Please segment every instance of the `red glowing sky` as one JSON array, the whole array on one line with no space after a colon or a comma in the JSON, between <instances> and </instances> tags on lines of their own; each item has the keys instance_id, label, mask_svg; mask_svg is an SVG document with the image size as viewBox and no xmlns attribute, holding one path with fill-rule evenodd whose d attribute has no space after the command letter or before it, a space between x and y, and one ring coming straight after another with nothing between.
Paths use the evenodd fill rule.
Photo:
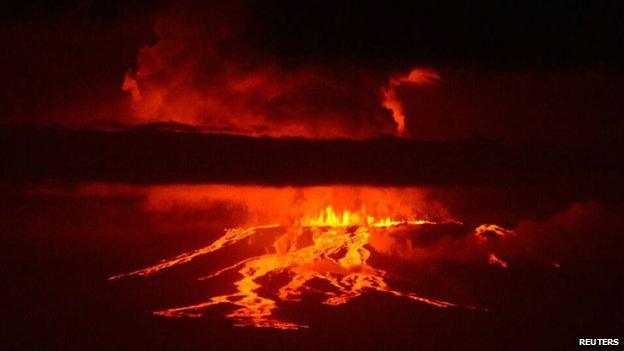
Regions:
<instances>
[{"instance_id":1,"label":"red glowing sky","mask_svg":"<svg viewBox=\"0 0 624 351\"><path fill-rule=\"evenodd\" d=\"M302 32L300 40L290 37L289 31L302 31L294 24L276 17L272 28L253 5L241 3L226 5L203 5L187 3L151 8L117 8L108 18L97 9L81 8L46 17L36 22L14 21L4 29L4 37L15 45L5 58L22 69L7 69L3 108L3 119L8 122L37 122L96 127L157 122L171 122L195 125L208 132L278 136L302 136L312 138L367 138L382 135L399 135L410 138L438 141L459 138L483 138L505 143L544 142L569 146L596 143L617 144L624 126L618 117L622 110L622 71L602 59L607 53L596 51L596 60L582 65L567 64L551 69L539 62L540 55L525 56L532 61L510 60L506 53L511 50L527 53L527 48L544 46L537 36L519 39L504 31L494 38L502 43L501 52L490 52L485 43L476 42L471 50L457 50L451 55L438 57L441 48L456 28L452 26L416 36L404 30L406 37L395 36L391 30L411 28L405 16L393 21L384 17L364 32L357 17L342 19L341 31L319 43L311 32ZM342 54L331 45L344 35L353 35L353 44L344 41ZM421 13L411 24L425 26L426 16ZM372 44L380 45L377 36L383 36L386 44L375 49ZM581 36L575 46L580 48L586 38ZM319 21L319 33L329 30ZM369 39L370 51L360 48Z\"/></svg>"}]
</instances>

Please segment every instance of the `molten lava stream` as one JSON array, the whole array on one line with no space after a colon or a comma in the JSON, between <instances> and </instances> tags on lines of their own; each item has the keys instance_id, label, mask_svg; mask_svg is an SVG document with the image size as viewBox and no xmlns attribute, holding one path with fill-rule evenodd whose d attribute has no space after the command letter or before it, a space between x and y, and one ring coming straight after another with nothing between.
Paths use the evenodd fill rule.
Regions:
<instances>
[{"instance_id":1,"label":"molten lava stream","mask_svg":"<svg viewBox=\"0 0 624 351\"><path fill-rule=\"evenodd\" d=\"M202 303L158 311L154 314L170 317L200 317L204 309L219 304L229 304L235 306L235 310L227 315L238 326L268 327L282 329L300 329L308 326L278 319L274 314L278 309L278 301L299 301L305 291L314 291L324 296L323 304L336 305L344 304L368 291L377 291L443 308L458 305L449 302L422 297L413 292L394 290L388 284L389 274L368 264L370 252L366 247L373 230L385 230L397 226L412 226L437 223L423 220L396 220L389 218L377 218L361 213L345 211L341 214L336 213L330 205L317 216L305 216L295 225L284 226L274 225L228 229L224 235L208 246L197 250L182 254L149 267L109 278L117 279L129 276L148 276L166 268L189 262L197 257L237 243L260 232L264 229L280 227L283 231L273 242L272 252L246 259L211 274L201 279L210 279L230 270L237 269L241 279L234 282L235 291L227 295L214 296ZM275 292L276 299L261 296L258 291L262 286L259 281L279 273L285 273L289 280ZM321 291L311 288L308 283L315 279L328 283L331 288Z\"/></svg>"}]
</instances>

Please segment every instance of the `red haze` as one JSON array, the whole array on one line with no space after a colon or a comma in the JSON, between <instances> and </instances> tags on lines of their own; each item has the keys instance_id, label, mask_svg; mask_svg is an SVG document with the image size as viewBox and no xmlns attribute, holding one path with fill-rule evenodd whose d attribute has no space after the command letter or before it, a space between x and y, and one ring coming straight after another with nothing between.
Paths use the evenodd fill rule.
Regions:
<instances>
[{"instance_id":1,"label":"red haze","mask_svg":"<svg viewBox=\"0 0 624 351\"><path fill-rule=\"evenodd\" d=\"M376 75L359 68L311 64L285 68L260 51L242 47L245 41L239 30L233 30L227 24L210 28L173 16L163 16L158 19L155 30L159 40L156 44L143 47L139 52L137 69L127 72L122 88L131 96L132 123L173 122L200 126L209 132L236 134L254 136L363 139L383 135L403 134L405 128L401 105L394 92L395 88L404 84L426 84L439 78L435 72L425 69L414 69L406 76L393 77L387 84Z\"/></svg>"}]
</instances>

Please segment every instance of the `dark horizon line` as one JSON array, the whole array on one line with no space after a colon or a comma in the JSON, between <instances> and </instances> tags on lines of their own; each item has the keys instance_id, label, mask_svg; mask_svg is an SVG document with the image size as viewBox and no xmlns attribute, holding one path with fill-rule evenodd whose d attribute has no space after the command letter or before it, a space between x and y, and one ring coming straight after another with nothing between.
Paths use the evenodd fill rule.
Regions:
<instances>
[{"instance_id":1,"label":"dark horizon line","mask_svg":"<svg viewBox=\"0 0 624 351\"><path fill-rule=\"evenodd\" d=\"M617 180L624 174L620 153L599 148L578 150L559 150L537 145L521 148L511 148L485 140L457 140L442 142L422 141L389 137L364 140L320 140L289 138L278 139L142 129L108 132L93 130L75 130L62 128L15 126L1 125L0 130L0 158L3 164L2 178L10 180L47 181L103 181L137 183L230 183L279 185L346 184L409 185L530 184L548 184L571 178L596 181Z\"/></svg>"}]
</instances>

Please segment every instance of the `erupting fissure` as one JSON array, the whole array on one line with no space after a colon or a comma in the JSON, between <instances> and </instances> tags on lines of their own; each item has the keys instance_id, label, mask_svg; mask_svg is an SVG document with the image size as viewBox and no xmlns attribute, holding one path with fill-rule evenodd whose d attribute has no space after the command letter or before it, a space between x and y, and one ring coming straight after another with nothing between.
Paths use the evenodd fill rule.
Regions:
<instances>
[{"instance_id":1,"label":"erupting fissure","mask_svg":"<svg viewBox=\"0 0 624 351\"><path fill-rule=\"evenodd\" d=\"M273 242L270 252L243 260L202 278L207 279L217 277L225 272L237 269L241 278L233 283L235 291L231 293L212 297L206 301L198 304L156 311L155 314L170 317L199 317L205 309L218 304L228 304L236 307L228 316L238 326L268 327L282 329L296 329L308 327L302 324L286 321L276 316L279 301L299 301L305 292L321 293L325 305L339 305L344 304L368 291L376 291L428 304L436 307L445 308L458 305L450 302L422 297L412 292L393 289L389 284L393 277L390 273L372 266L367 262L371 253L366 246L373 230L389 230L393 227L429 224L438 224L432 221L382 218L367 215L364 209L358 212L345 211L337 214L330 205L315 216L305 216L295 223L287 225L276 224L272 225L229 229L209 246L182 254L149 267L131 272L110 277L111 280L129 276L148 276L170 267L189 262L198 257L237 243L270 228L280 228L280 233ZM288 276L288 281L267 297L260 294L260 280L284 273ZM328 288L321 290L312 286L314 281L325 282Z\"/></svg>"}]
</instances>

